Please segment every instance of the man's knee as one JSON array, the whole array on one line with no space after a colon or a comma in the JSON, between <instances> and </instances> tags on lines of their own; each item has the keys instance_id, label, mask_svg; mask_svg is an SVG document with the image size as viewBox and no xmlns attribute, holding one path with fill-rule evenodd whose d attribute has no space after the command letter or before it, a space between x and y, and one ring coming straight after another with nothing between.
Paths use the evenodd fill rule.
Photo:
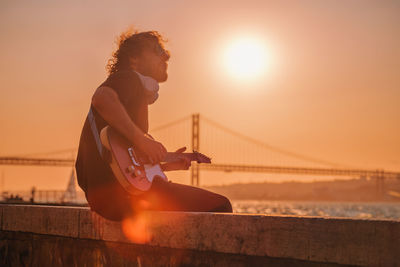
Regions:
<instances>
[{"instance_id":1,"label":"man's knee","mask_svg":"<svg viewBox=\"0 0 400 267\"><path fill-rule=\"evenodd\" d=\"M220 204L212 211L215 212L221 212L232 213L233 211L231 203L227 197L221 195L220 198Z\"/></svg>"},{"instance_id":2,"label":"man's knee","mask_svg":"<svg viewBox=\"0 0 400 267\"><path fill-rule=\"evenodd\" d=\"M227 212L232 213L233 211L233 210L230 200L228 198L224 197L225 198L224 209L225 211L223 212Z\"/></svg>"}]
</instances>

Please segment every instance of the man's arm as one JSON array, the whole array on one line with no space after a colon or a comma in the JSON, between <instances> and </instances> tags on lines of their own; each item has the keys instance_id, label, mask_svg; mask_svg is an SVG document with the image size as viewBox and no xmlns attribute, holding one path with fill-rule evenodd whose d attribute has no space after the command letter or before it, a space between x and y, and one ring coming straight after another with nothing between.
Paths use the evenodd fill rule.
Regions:
<instances>
[{"instance_id":1,"label":"man's arm","mask_svg":"<svg viewBox=\"0 0 400 267\"><path fill-rule=\"evenodd\" d=\"M97 89L92 98L92 105L105 121L125 137L129 141L149 156L150 160L154 162L160 162L165 156L167 151L162 144L147 137L139 127L132 121L116 93L111 87L102 86Z\"/></svg>"}]
</instances>

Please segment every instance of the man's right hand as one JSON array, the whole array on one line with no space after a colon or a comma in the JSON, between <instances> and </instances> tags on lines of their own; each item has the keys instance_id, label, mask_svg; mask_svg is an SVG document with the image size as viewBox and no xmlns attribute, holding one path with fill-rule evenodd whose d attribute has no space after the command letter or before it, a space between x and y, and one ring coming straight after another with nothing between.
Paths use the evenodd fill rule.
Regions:
<instances>
[{"instance_id":1,"label":"man's right hand","mask_svg":"<svg viewBox=\"0 0 400 267\"><path fill-rule=\"evenodd\" d=\"M167 153L166 149L161 143L156 141L152 139L148 136L147 135L143 135L135 144L141 151L147 155L152 164L155 164L161 162L165 157Z\"/></svg>"}]
</instances>

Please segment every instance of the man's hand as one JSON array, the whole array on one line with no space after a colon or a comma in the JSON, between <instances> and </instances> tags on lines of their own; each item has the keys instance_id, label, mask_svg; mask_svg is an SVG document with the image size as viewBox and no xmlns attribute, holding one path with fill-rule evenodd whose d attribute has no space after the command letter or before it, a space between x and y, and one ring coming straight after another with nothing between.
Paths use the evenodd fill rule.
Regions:
<instances>
[{"instance_id":1,"label":"man's hand","mask_svg":"<svg viewBox=\"0 0 400 267\"><path fill-rule=\"evenodd\" d=\"M166 156L167 152L166 148L159 142L156 141L146 135L143 135L140 139L135 142L135 144L141 151L147 155L151 163L154 164L161 162Z\"/></svg>"},{"instance_id":2,"label":"man's hand","mask_svg":"<svg viewBox=\"0 0 400 267\"><path fill-rule=\"evenodd\" d=\"M162 165L162 169L165 171L182 170L188 170L191 165L191 160L186 157L182 155L180 161L166 163ZM182 147L175 152L178 153L183 153L186 149L186 147Z\"/></svg>"}]
</instances>

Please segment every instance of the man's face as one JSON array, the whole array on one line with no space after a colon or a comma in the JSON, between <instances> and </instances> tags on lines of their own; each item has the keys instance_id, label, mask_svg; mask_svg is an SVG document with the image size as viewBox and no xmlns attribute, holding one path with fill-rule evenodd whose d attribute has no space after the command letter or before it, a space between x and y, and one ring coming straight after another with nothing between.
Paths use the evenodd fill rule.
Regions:
<instances>
[{"instance_id":1,"label":"man's face","mask_svg":"<svg viewBox=\"0 0 400 267\"><path fill-rule=\"evenodd\" d=\"M168 76L167 71L168 64L167 63L169 56L168 52L163 49L158 43L151 43L148 47L143 50L141 56L137 58L137 62L136 67L137 67L137 71L146 76L150 76L159 82L163 82L167 80Z\"/></svg>"}]
</instances>

